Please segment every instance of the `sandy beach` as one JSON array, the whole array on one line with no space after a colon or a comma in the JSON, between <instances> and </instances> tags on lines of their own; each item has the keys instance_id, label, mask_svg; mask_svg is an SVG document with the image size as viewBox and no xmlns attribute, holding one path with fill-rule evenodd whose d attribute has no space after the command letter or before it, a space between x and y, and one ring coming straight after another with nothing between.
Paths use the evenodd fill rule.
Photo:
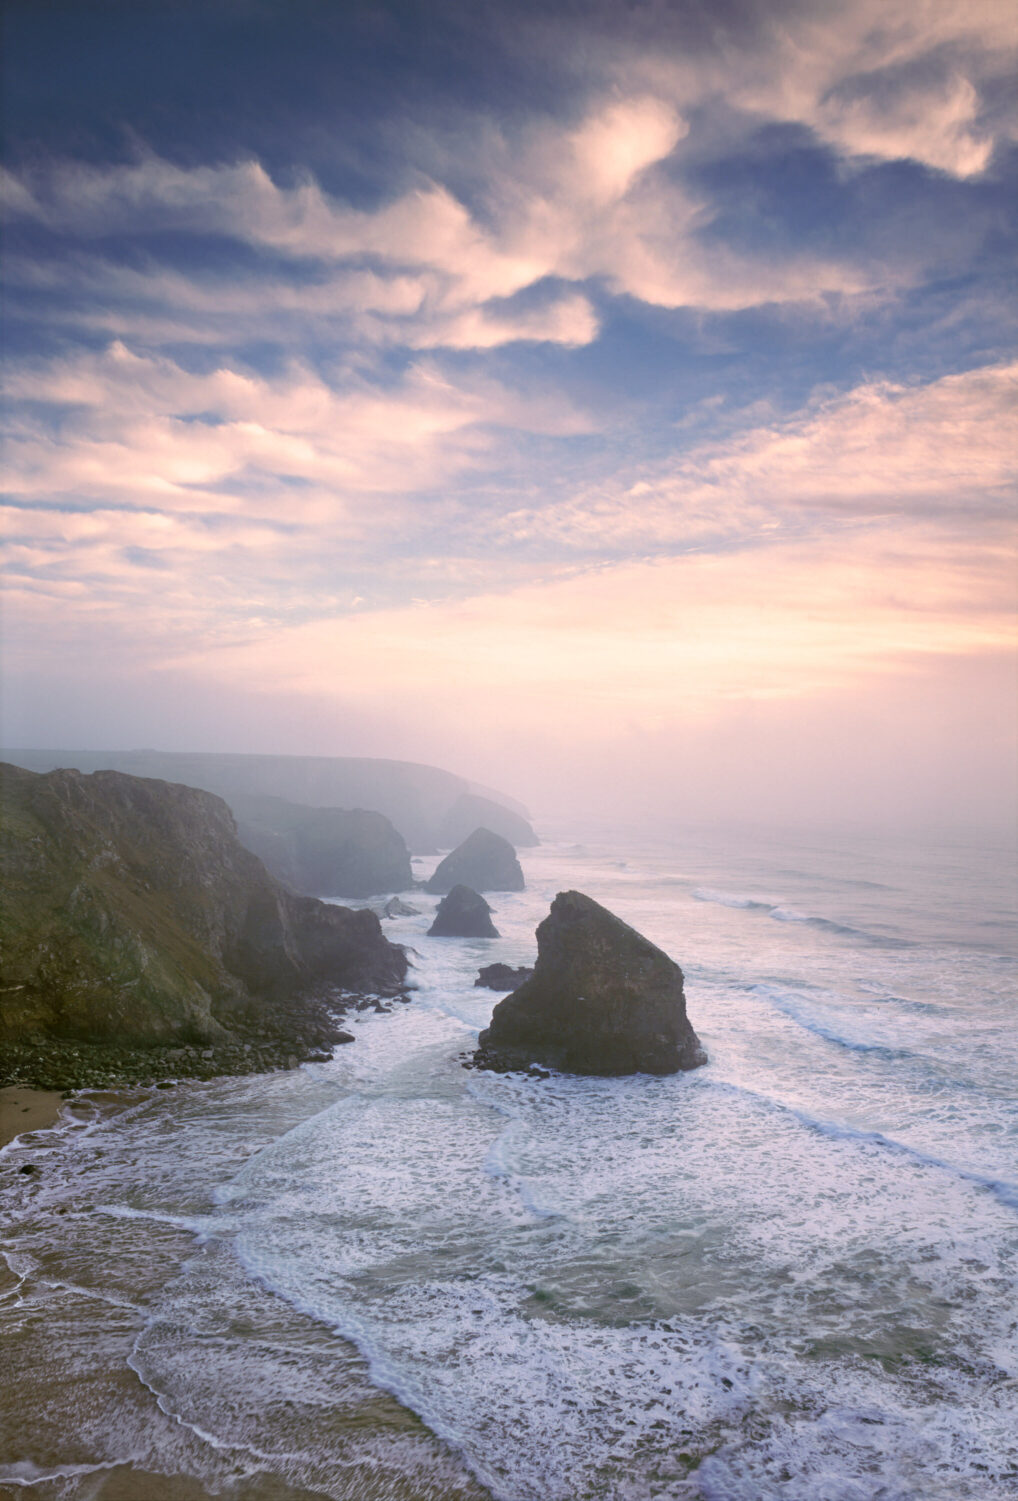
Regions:
<instances>
[{"instance_id":1,"label":"sandy beach","mask_svg":"<svg viewBox=\"0 0 1018 1501\"><path fill-rule=\"evenodd\" d=\"M0 1147L5 1146L16 1137L26 1131L45 1129L56 1123L63 1103L63 1097L59 1091L40 1090L24 1086L14 1085L0 1088Z\"/></svg>"}]
</instances>

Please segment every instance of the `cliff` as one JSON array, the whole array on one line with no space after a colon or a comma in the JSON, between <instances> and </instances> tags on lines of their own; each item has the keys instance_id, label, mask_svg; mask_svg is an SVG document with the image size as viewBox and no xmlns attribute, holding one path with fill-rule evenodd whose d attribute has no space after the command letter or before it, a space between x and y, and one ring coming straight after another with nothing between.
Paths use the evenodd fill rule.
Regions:
<instances>
[{"instance_id":1,"label":"cliff","mask_svg":"<svg viewBox=\"0 0 1018 1501\"><path fill-rule=\"evenodd\" d=\"M459 840L448 837L444 822L461 798L474 796L466 779L436 767L409 762L369 758L186 752L10 749L0 753L3 759L38 773L69 766L86 773L106 769L183 784L216 793L231 804L235 796L271 796L314 807L372 810L386 815L414 853L431 853ZM486 807L502 810L513 829L522 818L521 809L506 798L504 804L489 796L476 799ZM468 805L466 834L480 822L512 837L497 821L498 811L487 818L474 816ZM525 836L514 841L521 845L528 841Z\"/></svg>"},{"instance_id":2,"label":"cliff","mask_svg":"<svg viewBox=\"0 0 1018 1501\"><path fill-rule=\"evenodd\" d=\"M0 868L6 893L0 923L3 969L0 985L0 1035L8 1040L53 1038L141 1045L279 1033L281 1017L304 998L335 990L391 990L402 981L407 965L402 950L386 942L375 914L332 906L288 892L272 879L260 861L239 843L231 811L221 799L193 788L106 771L88 775L66 770L41 775L6 765L0 768Z\"/></svg>"},{"instance_id":3,"label":"cliff","mask_svg":"<svg viewBox=\"0 0 1018 1501\"><path fill-rule=\"evenodd\" d=\"M454 802L443 819L439 831L439 844L443 846L457 846L478 827L484 827L499 835L517 848L536 847L539 841L530 823L522 814L490 798L471 793L462 793Z\"/></svg>"},{"instance_id":4,"label":"cliff","mask_svg":"<svg viewBox=\"0 0 1018 1501\"><path fill-rule=\"evenodd\" d=\"M267 796L235 794L231 801L241 842L261 859L270 873L297 892L324 897L361 898L407 890L414 885L409 853L402 837L382 813L360 809L314 808Z\"/></svg>"}]
</instances>

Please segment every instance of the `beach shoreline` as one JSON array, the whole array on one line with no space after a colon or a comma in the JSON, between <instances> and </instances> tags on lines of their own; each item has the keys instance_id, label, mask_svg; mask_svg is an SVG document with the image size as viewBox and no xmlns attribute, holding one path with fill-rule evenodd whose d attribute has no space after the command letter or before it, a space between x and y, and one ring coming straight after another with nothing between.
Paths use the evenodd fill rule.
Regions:
<instances>
[{"instance_id":1,"label":"beach shoreline","mask_svg":"<svg viewBox=\"0 0 1018 1501\"><path fill-rule=\"evenodd\" d=\"M25 1132L48 1129L57 1124L62 1108L66 1102L61 1091L40 1089L16 1084L0 1087L0 1148L6 1146Z\"/></svg>"}]
</instances>

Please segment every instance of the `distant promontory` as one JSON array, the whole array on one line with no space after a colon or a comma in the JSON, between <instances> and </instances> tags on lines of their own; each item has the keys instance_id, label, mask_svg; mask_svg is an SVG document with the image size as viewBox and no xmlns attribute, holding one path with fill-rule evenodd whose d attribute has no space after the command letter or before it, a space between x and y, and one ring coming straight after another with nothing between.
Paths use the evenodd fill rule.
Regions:
<instances>
[{"instance_id":1,"label":"distant promontory","mask_svg":"<svg viewBox=\"0 0 1018 1501\"><path fill-rule=\"evenodd\" d=\"M7 749L0 753L1 759L36 772L72 767L82 772L109 770L191 786L215 793L232 805L235 798L255 796L281 798L291 803L329 809L373 811L385 815L414 854L430 854L458 843L481 824L521 847L539 843L522 807L506 796L476 787L464 778L436 767L410 762L371 758L161 751L153 749L118 751ZM243 818L239 802L234 811Z\"/></svg>"}]
</instances>

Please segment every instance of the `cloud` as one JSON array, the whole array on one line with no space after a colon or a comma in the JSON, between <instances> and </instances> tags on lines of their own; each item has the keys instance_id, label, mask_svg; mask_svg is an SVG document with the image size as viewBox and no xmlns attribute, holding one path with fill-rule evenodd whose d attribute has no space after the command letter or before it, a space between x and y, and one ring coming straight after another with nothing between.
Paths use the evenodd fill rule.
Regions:
<instances>
[{"instance_id":1,"label":"cloud","mask_svg":"<svg viewBox=\"0 0 1018 1501\"><path fill-rule=\"evenodd\" d=\"M521 544L543 542L569 552L628 552L753 538L776 528L794 531L889 516L937 517L963 528L992 528L1010 520L1018 472L1012 435L1018 402L1018 364L978 368L922 384L873 381L834 396L821 397L790 419L749 429L703 445L638 474L601 482L592 490L546 506L508 509L499 526L503 534Z\"/></svg>"},{"instance_id":2,"label":"cloud","mask_svg":"<svg viewBox=\"0 0 1018 1501\"><path fill-rule=\"evenodd\" d=\"M660 306L726 310L855 294L871 288L873 274L834 257L795 252L770 257L743 253L702 238L714 215L708 202L659 169L669 160L688 132L686 122L667 101L647 95L601 99L576 125L533 123L516 149L500 138L486 150L483 199L472 209L441 182L425 180L374 210L354 209L332 198L308 175L292 187L277 184L257 160L184 169L152 154L128 165L55 164L9 183L9 211L84 237L158 230L227 235L263 251L333 268L327 281L299 289L262 277L257 291L264 310L369 312L363 331L418 347L486 347L523 340L580 344L596 337L597 319L575 291L545 303L543 313L490 307L550 279L576 283L598 281L612 291ZM158 278L125 272L124 295L159 296ZM209 295L179 288L185 312Z\"/></svg>"},{"instance_id":3,"label":"cloud","mask_svg":"<svg viewBox=\"0 0 1018 1501\"><path fill-rule=\"evenodd\" d=\"M847 537L835 553L824 538L774 545L770 549L618 565L576 577L442 604L308 623L167 665L270 694L285 684L290 692L350 703L358 712L395 697L410 715L421 711L455 723L465 701L485 723L490 714L519 726L583 725L596 741L598 723L624 716L652 726L661 718L708 719L725 702L808 696L902 669L911 660L1000 650L1012 644L1015 587L1006 547L884 530Z\"/></svg>"},{"instance_id":4,"label":"cloud","mask_svg":"<svg viewBox=\"0 0 1018 1501\"><path fill-rule=\"evenodd\" d=\"M773 121L801 124L845 160L909 160L963 179L985 172L998 142L1016 136L1015 114L990 104L995 90L1013 74L1018 38L1018 25L1013 8L988 0L849 0L835 7L790 3L764 12L743 37L719 23L722 45L690 52L686 47L627 43L610 33L602 45L601 66L627 88L652 88L681 110L703 109L718 101L759 123Z\"/></svg>"},{"instance_id":5,"label":"cloud","mask_svg":"<svg viewBox=\"0 0 1018 1501\"><path fill-rule=\"evenodd\" d=\"M251 623L323 618L366 608L378 622L394 598L460 599L552 583L591 569L603 587L603 564L685 555L745 556L768 568L777 548L808 541L839 556L894 519L907 553L913 535L935 536L939 546L999 546L1008 533L1015 465L1010 439L1018 366L989 366L915 386L876 380L837 395L821 395L792 417L730 430L653 465L628 466L580 488L569 486L570 462L554 445L588 433L588 421L567 403L536 391L524 397L484 380L455 386L423 363L387 389L362 383L337 388L299 365L272 379L225 365L197 375L169 359L140 356L116 343L106 351L9 371L7 394L19 403L8 450L12 505L3 513L12 618L55 588L87 583L95 610L130 626L137 640L161 631L167 597L191 638L257 630ZM539 475L506 472L524 440L545 443ZM160 599L152 597L152 570L161 570ZM624 622L620 639L628 651L632 632Z\"/></svg>"},{"instance_id":6,"label":"cloud","mask_svg":"<svg viewBox=\"0 0 1018 1501\"><path fill-rule=\"evenodd\" d=\"M223 365L206 374L194 374L170 359L141 356L116 341L100 354L85 353L36 366L13 367L4 382L8 402L20 404L7 438L9 495L200 512L220 511L337 523L356 497L412 494L429 490L486 461L495 426L550 436L584 432L589 424L566 398L543 390L521 395L482 377L457 384L423 361L389 387L354 379L338 389L298 363L275 379ZM61 412L61 421L39 419L39 405Z\"/></svg>"}]
</instances>

